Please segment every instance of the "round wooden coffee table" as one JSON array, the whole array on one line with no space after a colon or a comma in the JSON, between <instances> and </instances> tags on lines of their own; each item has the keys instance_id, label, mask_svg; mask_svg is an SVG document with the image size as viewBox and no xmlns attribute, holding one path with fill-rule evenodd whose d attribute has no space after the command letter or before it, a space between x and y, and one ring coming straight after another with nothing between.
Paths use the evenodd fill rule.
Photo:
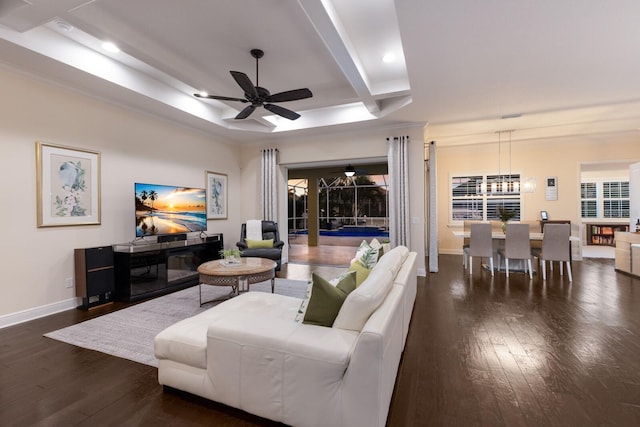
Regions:
<instances>
[{"instance_id":1,"label":"round wooden coffee table","mask_svg":"<svg viewBox=\"0 0 640 427\"><path fill-rule=\"evenodd\" d=\"M271 289L274 293L275 269L277 265L274 261L267 259L251 257L246 258L240 258L240 262L231 264L223 260L216 260L207 262L200 265L197 269L200 275L199 293L200 295L200 305L215 301L227 299L236 296L240 293L249 291L249 285L269 280L271 280ZM202 302L202 285L225 286L231 287L231 291L227 298L220 298Z\"/></svg>"}]
</instances>

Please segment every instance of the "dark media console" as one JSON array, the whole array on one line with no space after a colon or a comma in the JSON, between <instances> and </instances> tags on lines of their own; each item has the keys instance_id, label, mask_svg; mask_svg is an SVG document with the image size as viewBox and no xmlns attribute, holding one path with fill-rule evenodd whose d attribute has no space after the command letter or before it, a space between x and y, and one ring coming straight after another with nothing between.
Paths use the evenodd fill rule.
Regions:
<instances>
[{"instance_id":1,"label":"dark media console","mask_svg":"<svg viewBox=\"0 0 640 427\"><path fill-rule=\"evenodd\" d=\"M114 299L128 301L134 301L169 293L198 284L199 278L197 267L202 263L220 258L220 252L224 246L222 233L203 238L174 240L149 244L130 244L114 245L115 283ZM181 235L172 235L167 237L174 238Z\"/></svg>"}]
</instances>

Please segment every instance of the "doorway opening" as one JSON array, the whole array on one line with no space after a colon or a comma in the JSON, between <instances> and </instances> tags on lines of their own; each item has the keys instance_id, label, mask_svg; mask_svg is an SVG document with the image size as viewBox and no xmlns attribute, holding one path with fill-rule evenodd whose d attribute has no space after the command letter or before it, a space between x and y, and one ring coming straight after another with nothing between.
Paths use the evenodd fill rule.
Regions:
<instances>
[{"instance_id":1,"label":"doorway opening","mask_svg":"<svg viewBox=\"0 0 640 427\"><path fill-rule=\"evenodd\" d=\"M613 161L611 162L602 162L584 163L580 165L580 211L582 230L581 236L582 244L582 256L586 258L615 258L615 231L629 231L630 196L629 191L629 166L632 161Z\"/></svg>"},{"instance_id":2,"label":"doorway opening","mask_svg":"<svg viewBox=\"0 0 640 427\"><path fill-rule=\"evenodd\" d=\"M288 208L289 262L322 265L348 266L362 240L370 241L374 237L381 241L388 241L389 224L388 211L388 170L386 163L357 165L354 176L345 176L344 171L349 165L304 169L290 169L288 179Z\"/></svg>"}]
</instances>

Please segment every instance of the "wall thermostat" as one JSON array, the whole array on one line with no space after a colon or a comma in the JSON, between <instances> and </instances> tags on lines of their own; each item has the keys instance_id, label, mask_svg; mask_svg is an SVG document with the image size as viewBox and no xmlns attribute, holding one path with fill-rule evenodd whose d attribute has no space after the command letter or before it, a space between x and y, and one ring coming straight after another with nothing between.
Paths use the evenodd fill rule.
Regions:
<instances>
[{"instance_id":1,"label":"wall thermostat","mask_svg":"<svg viewBox=\"0 0 640 427\"><path fill-rule=\"evenodd\" d=\"M558 199L558 194L557 177L547 177L546 180L546 200L550 201L554 201Z\"/></svg>"}]
</instances>

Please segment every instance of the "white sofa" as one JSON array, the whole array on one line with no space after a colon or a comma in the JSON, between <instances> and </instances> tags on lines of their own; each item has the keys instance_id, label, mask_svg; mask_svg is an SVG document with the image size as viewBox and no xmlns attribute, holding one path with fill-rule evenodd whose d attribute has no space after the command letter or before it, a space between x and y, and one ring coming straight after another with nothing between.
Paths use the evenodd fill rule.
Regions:
<instances>
[{"instance_id":1,"label":"white sofa","mask_svg":"<svg viewBox=\"0 0 640 427\"><path fill-rule=\"evenodd\" d=\"M403 247L398 247L382 256L367 279L354 291L348 295L332 327L325 327L295 322L301 299L276 294L250 292L224 302L202 313L174 324L157 335L155 341L155 354L159 361L158 378L160 384L201 396L273 420L294 426L372 427L385 425L399 363L406 339L416 294L416 254ZM374 305L372 313L366 311L366 304Z\"/></svg>"}]
</instances>

